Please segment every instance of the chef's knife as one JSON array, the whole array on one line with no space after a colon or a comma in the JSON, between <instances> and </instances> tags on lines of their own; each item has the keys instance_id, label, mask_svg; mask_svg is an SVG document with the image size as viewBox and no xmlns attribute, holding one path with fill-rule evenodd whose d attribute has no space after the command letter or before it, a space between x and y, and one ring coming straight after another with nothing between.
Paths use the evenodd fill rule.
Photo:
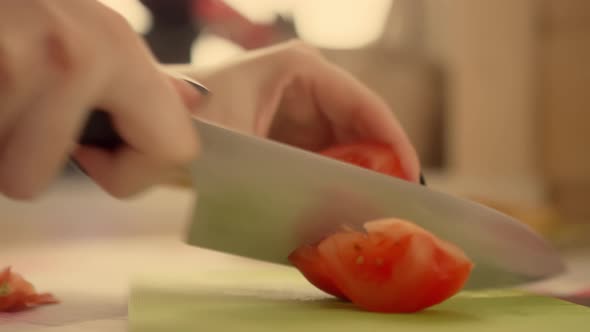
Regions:
<instances>
[{"instance_id":1,"label":"chef's knife","mask_svg":"<svg viewBox=\"0 0 590 332\"><path fill-rule=\"evenodd\" d=\"M314 241L343 224L356 228L371 219L392 217L406 219L461 247L474 262L475 267L466 288L480 288L513 286L554 276L565 269L558 254L538 235L523 223L488 207L415 184L267 139L245 134L223 126L195 118L194 122L201 140L202 153L190 168L198 196L187 238L189 244L222 252L280 264L289 264L287 257L297 246ZM109 128L109 120L105 113L93 113L80 141L84 144L104 146L108 142L121 142L114 130L92 130L98 126Z\"/></svg>"}]
</instances>

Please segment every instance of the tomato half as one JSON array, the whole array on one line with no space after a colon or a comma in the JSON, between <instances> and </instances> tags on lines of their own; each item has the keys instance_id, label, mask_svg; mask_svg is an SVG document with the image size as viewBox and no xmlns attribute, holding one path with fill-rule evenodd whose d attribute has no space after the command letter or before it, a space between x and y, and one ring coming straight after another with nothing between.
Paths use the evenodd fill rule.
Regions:
<instances>
[{"instance_id":1,"label":"tomato half","mask_svg":"<svg viewBox=\"0 0 590 332\"><path fill-rule=\"evenodd\" d=\"M326 149L320 152L322 155L346 162L388 175L408 180L409 178L402 169L400 159L391 147L385 144L370 142L360 142L362 143L341 144Z\"/></svg>"},{"instance_id":2,"label":"tomato half","mask_svg":"<svg viewBox=\"0 0 590 332\"><path fill-rule=\"evenodd\" d=\"M336 285L333 281L329 269L320 255L317 246L306 245L293 252L289 257L290 261L294 263L307 280L313 283L316 287L325 292L341 299L347 299L347 297Z\"/></svg>"},{"instance_id":3,"label":"tomato half","mask_svg":"<svg viewBox=\"0 0 590 332\"><path fill-rule=\"evenodd\" d=\"M11 312L24 310L33 307L41 305L58 303L58 301L51 293L37 293L33 285L27 281L20 275L11 271L11 267L6 267L0 274L0 311Z\"/></svg>"},{"instance_id":4,"label":"tomato half","mask_svg":"<svg viewBox=\"0 0 590 332\"><path fill-rule=\"evenodd\" d=\"M460 291L469 277L473 264L459 248L436 237L432 234L410 222L391 218L367 222L364 226L366 232L347 230L330 235L313 246L303 246L294 251L289 257L290 261L303 275L311 283L320 289L335 296L349 300L361 308L369 311L407 313L419 311L442 302Z\"/></svg>"}]
</instances>

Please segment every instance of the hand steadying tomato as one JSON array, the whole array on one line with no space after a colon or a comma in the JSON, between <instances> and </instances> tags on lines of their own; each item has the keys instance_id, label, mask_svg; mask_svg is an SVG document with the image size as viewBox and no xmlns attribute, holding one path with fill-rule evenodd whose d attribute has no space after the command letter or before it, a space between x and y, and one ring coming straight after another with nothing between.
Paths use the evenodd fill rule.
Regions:
<instances>
[{"instance_id":1,"label":"hand steadying tomato","mask_svg":"<svg viewBox=\"0 0 590 332\"><path fill-rule=\"evenodd\" d=\"M323 291L336 297L349 301L366 310L378 312L391 312L406 313L419 311L442 302L461 290L468 278L473 267L472 263L459 248L436 237L432 234L408 221L390 218L367 222L364 226L366 232L347 230L331 234L314 244L301 246L290 255L289 259L308 281ZM372 143L359 143L333 147L319 153L326 156L398 178L407 179L400 166L399 159L389 146Z\"/></svg>"},{"instance_id":2,"label":"hand steadying tomato","mask_svg":"<svg viewBox=\"0 0 590 332\"><path fill-rule=\"evenodd\" d=\"M20 275L11 271L10 266L1 271L0 274L0 312L15 312L42 305L58 303L58 301L52 294L46 293L37 293L33 285L27 281Z\"/></svg>"}]
</instances>

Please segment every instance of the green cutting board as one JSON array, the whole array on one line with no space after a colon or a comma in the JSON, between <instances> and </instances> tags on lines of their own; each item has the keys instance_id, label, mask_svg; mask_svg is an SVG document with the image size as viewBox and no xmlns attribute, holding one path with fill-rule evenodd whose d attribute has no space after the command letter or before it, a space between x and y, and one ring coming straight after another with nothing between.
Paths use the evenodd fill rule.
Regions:
<instances>
[{"instance_id":1,"label":"green cutting board","mask_svg":"<svg viewBox=\"0 0 590 332\"><path fill-rule=\"evenodd\" d=\"M590 331L590 309L560 300L513 291L463 292L443 303L417 314L385 314L364 312L347 303L336 300L315 289L293 269L276 270L255 269L238 271L223 271L165 278L161 276L143 280L132 289L129 305L129 327L132 332L234 331L239 332L293 331L316 332L402 331L406 332L421 331L520 331L525 332Z\"/></svg>"}]
</instances>

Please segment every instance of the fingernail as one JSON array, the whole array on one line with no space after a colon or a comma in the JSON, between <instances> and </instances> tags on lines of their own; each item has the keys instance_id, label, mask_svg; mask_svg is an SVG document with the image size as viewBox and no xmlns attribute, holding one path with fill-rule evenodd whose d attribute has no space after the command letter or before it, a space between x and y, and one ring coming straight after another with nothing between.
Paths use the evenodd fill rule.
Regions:
<instances>
[{"instance_id":1,"label":"fingernail","mask_svg":"<svg viewBox=\"0 0 590 332\"><path fill-rule=\"evenodd\" d=\"M190 77L181 73L177 72L168 72L168 74L180 80L182 80L187 83L198 91L201 95L206 96L210 94L210 90L202 84L196 81Z\"/></svg>"},{"instance_id":2,"label":"fingernail","mask_svg":"<svg viewBox=\"0 0 590 332\"><path fill-rule=\"evenodd\" d=\"M196 113L208 102L209 98L209 90L205 88L201 85L195 82L187 80L183 78L174 77L173 80L181 97L186 108L192 113Z\"/></svg>"},{"instance_id":3,"label":"fingernail","mask_svg":"<svg viewBox=\"0 0 590 332\"><path fill-rule=\"evenodd\" d=\"M163 70L169 77L173 78L173 81L178 85L178 84L187 86L180 87L180 92L183 97L184 102L186 107L190 109L192 112L196 112L198 108L208 101L210 94L210 90L202 84L196 81L190 77L179 72L170 70Z\"/></svg>"},{"instance_id":4,"label":"fingernail","mask_svg":"<svg viewBox=\"0 0 590 332\"><path fill-rule=\"evenodd\" d=\"M210 90L200 83L197 82L187 77L183 76L180 78L182 79L193 87L197 89L202 95L207 96L210 94Z\"/></svg>"}]
</instances>

